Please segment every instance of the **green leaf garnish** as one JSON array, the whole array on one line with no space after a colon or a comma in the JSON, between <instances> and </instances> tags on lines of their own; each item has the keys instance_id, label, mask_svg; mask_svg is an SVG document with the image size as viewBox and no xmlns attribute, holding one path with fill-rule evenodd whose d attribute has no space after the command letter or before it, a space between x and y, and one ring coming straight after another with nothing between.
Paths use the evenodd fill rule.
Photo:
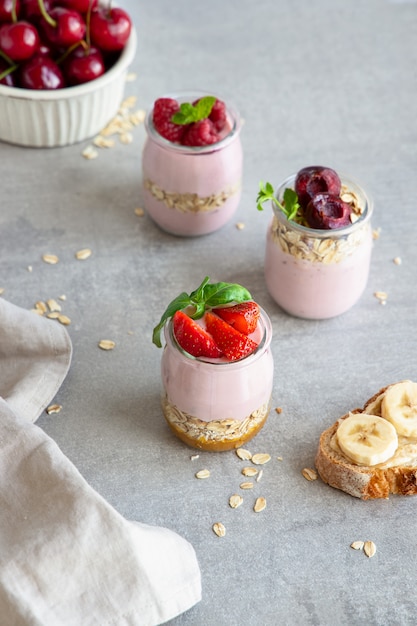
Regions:
<instances>
[{"instance_id":1,"label":"green leaf garnish","mask_svg":"<svg viewBox=\"0 0 417 626\"><path fill-rule=\"evenodd\" d=\"M203 315L206 309L224 305L234 302L239 303L252 299L251 295L247 289L238 284L221 282L210 284L210 277L205 277L200 286L190 294L184 292L171 301L162 316L160 321L153 331L153 336L152 341L158 347L162 347L160 333L166 322L170 318L178 311L190 306L194 307L194 312L189 316L193 319L200 319Z\"/></svg>"},{"instance_id":2,"label":"green leaf garnish","mask_svg":"<svg viewBox=\"0 0 417 626\"><path fill-rule=\"evenodd\" d=\"M294 220L297 216L300 206L296 192L290 188L285 189L283 197L283 203L279 202L274 192L272 184L268 182L264 183L261 181L259 184L259 191L257 197L257 209L262 212L263 208L263 204L268 201L273 202L285 215L289 221Z\"/></svg>"},{"instance_id":3,"label":"green leaf garnish","mask_svg":"<svg viewBox=\"0 0 417 626\"><path fill-rule=\"evenodd\" d=\"M214 96L206 96L202 98L194 105L190 103L182 103L179 110L172 116L171 121L176 124L181 125L185 125L205 119L209 117L216 99Z\"/></svg>"}]
</instances>

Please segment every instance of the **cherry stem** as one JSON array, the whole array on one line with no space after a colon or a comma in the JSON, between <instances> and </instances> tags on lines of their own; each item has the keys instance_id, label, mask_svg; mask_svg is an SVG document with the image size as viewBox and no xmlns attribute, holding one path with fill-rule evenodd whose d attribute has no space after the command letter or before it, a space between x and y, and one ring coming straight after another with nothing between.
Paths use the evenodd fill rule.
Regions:
<instances>
[{"instance_id":1,"label":"cherry stem","mask_svg":"<svg viewBox=\"0 0 417 626\"><path fill-rule=\"evenodd\" d=\"M12 7L11 15L12 23L16 23L17 21L17 14L16 10L17 0L13 0Z\"/></svg>"},{"instance_id":2,"label":"cherry stem","mask_svg":"<svg viewBox=\"0 0 417 626\"><path fill-rule=\"evenodd\" d=\"M57 65L60 65L74 50L80 46L82 46L86 52L88 51L89 47L85 41L84 40L80 40L72 45L67 49L65 51L56 61Z\"/></svg>"},{"instance_id":3,"label":"cherry stem","mask_svg":"<svg viewBox=\"0 0 417 626\"><path fill-rule=\"evenodd\" d=\"M1 57L6 61L8 65L13 66L15 65L13 60L3 51L0 48L0 57Z\"/></svg>"},{"instance_id":4,"label":"cherry stem","mask_svg":"<svg viewBox=\"0 0 417 626\"><path fill-rule=\"evenodd\" d=\"M50 16L47 12L43 0L38 0L38 4L41 14L48 24L54 28L56 28L57 24L56 20L50 17Z\"/></svg>"},{"instance_id":5,"label":"cherry stem","mask_svg":"<svg viewBox=\"0 0 417 626\"><path fill-rule=\"evenodd\" d=\"M0 73L0 81L8 75L10 74L18 68L18 65L15 64L10 67L5 69L4 71Z\"/></svg>"}]
</instances>

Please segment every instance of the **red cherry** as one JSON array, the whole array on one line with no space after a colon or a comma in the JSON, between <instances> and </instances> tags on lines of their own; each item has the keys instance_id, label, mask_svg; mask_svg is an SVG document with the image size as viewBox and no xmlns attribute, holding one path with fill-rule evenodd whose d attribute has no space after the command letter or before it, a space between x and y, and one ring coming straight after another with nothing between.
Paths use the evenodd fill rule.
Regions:
<instances>
[{"instance_id":1,"label":"red cherry","mask_svg":"<svg viewBox=\"0 0 417 626\"><path fill-rule=\"evenodd\" d=\"M28 22L23 21L19 21L14 23L5 24L0 27L0 48L8 57L14 61L21 61L29 59L37 50L40 42L38 33L35 27Z\"/></svg>"},{"instance_id":2,"label":"red cherry","mask_svg":"<svg viewBox=\"0 0 417 626\"><path fill-rule=\"evenodd\" d=\"M13 20L12 12L13 8L13 0L0 0L0 23L12 22ZM18 19L20 15L20 0L16 0L15 11Z\"/></svg>"},{"instance_id":3,"label":"red cherry","mask_svg":"<svg viewBox=\"0 0 417 626\"><path fill-rule=\"evenodd\" d=\"M90 7L90 3L92 9L98 6L98 0L59 0L59 6L60 6L77 11L82 14L86 14Z\"/></svg>"},{"instance_id":4,"label":"red cherry","mask_svg":"<svg viewBox=\"0 0 417 626\"><path fill-rule=\"evenodd\" d=\"M59 67L50 57L42 55L36 55L20 67L20 79L19 83L22 88L41 90L51 90L65 87L63 75Z\"/></svg>"},{"instance_id":5,"label":"red cherry","mask_svg":"<svg viewBox=\"0 0 417 626\"><path fill-rule=\"evenodd\" d=\"M340 197L329 193L316 193L307 206L305 216L310 227L316 229L324 229L328 230L341 228L351 224L350 217L352 209L350 205L342 201Z\"/></svg>"},{"instance_id":6,"label":"red cherry","mask_svg":"<svg viewBox=\"0 0 417 626\"><path fill-rule=\"evenodd\" d=\"M75 85L85 83L95 79L102 75L105 71L105 66L101 52L96 48L92 46L85 50L82 46L78 46L68 57L64 62L63 69L68 85Z\"/></svg>"},{"instance_id":7,"label":"red cherry","mask_svg":"<svg viewBox=\"0 0 417 626\"><path fill-rule=\"evenodd\" d=\"M333 195L339 195L341 187L341 182L337 173L331 168L320 166L310 166L302 169L298 172L295 181L295 190L297 194L300 205L305 209L312 198L318 193L329 193Z\"/></svg>"},{"instance_id":8,"label":"red cherry","mask_svg":"<svg viewBox=\"0 0 417 626\"><path fill-rule=\"evenodd\" d=\"M98 8L91 13L90 26L90 35L92 43L103 51L117 51L123 49L130 35L132 23L128 14L123 9L117 8L105 9Z\"/></svg>"},{"instance_id":9,"label":"red cherry","mask_svg":"<svg viewBox=\"0 0 417 626\"><path fill-rule=\"evenodd\" d=\"M57 23L53 26L45 21L42 22L42 29L48 41L58 47L62 47L66 48L80 41L84 38L86 31L86 24L81 14L75 11L61 7L55 7L49 11L49 17Z\"/></svg>"},{"instance_id":10,"label":"red cherry","mask_svg":"<svg viewBox=\"0 0 417 626\"><path fill-rule=\"evenodd\" d=\"M4 77L0 79L0 84L6 85L9 86L15 86L16 81L15 80L15 75L13 71L4 76ZM0 75L2 75L7 69L8 71L10 66L6 62L6 61L1 58L0 59Z\"/></svg>"}]
</instances>

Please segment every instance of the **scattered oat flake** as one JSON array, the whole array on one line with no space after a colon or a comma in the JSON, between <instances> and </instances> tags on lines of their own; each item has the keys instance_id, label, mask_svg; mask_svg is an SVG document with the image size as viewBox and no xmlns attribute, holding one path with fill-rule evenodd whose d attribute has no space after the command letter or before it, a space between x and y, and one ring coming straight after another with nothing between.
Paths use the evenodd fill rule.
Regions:
<instances>
[{"instance_id":1,"label":"scattered oat flake","mask_svg":"<svg viewBox=\"0 0 417 626\"><path fill-rule=\"evenodd\" d=\"M37 301L35 304L35 309L39 310L40 312L45 313L47 312L47 305L42 301Z\"/></svg>"},{"instance_id":2,"label":"scattered oat flake","mask_svg":"<svg viewBox=\"0 0 417 626\"><path fill-rule=\"evenodd\" d=\"M114 349L115 345L116 345L114 341L112 340L104 339L99 341L98 346L101 349L106 351Z\"/></svg>"},{"instance_id":3,"label":"scattered oat flake","mask_svg":"<svg viewBox=\"0 0 417 626\"><path fill-rule=\"evenodd\" d=\"M255 502L254 507L254 511L256 512L260 512L266 508L266 499L263 497L258 497Z\"/></svg>"},{"instance_id":4,"label":"scattered oat flake","mask_svg":"<svg viewBox=\"0 0 417 626\"><path fill-rule=\"evenodd\" d=\"M258 453L254 455L253 455L251 460L253 461L251 462L257 465L262 465L270 461L271 457L268 453Z\"/></svg>"},{"instance_id":5,"label":"scattered oat flake","mask_svg":"<svg viewBox=\"0 0 417 626\"><path fill-rule=\"evenodd\" d=\"M402 261L401 257L398 256L393 259L394 264L399 265L403 264L402 263Z\"/></svg>"},{"instance_id":6,"label":"scattered oat flake","mask_svg":"<svg viewBox=\"0 0 417 626\"><path fill-rule=\"evenodd\" d=\"M248 477L252 477L257 475L258 471L256 468L252 467L244 467L241 472L244 476Z\"/></svg>"},{"instance_id":7,"label":"scattered oat flake","mask_svg":"<svg viewBox=\"0 0 417 626\"><path fill-rule=\"evenodd\" d=\"M190 457L191 461L197 460L200 457L198 456L200 455L197 454L193 455Z\"/></svg>"},{"instance_id":8,"label":"scattered oat flake","mask_svg":"<svg viewBox=\"0 0 417 626\"><path fill-rule=\"evenodd\" d=\"M57 264L59 261L59 257L53 254L45 254L41 256L43 257L42 258L45 263L52 264Z\"/></svg>"},{"instance_id":9,"label":"scattered oat flake","mask_svg":"<svg viewBox=\"0 0 417 626\"><path fill-rule=\"evenodd\" d=\"M60 312L58 311L51 311L46 314L46 317L50 319L58 319L60 316Z\"/></svg>"},{"instance_id":10,"label":"scattered oat flake","mask_svg":"<svg viewBox=\"0 0 417 626\"><path fill-rule=\"evenodd\" d=\"M252 454L247 450L242 448L238 448L237 450L236 448L236 455L242 460L251 460L252 458Z\"/></svg>"},{"instance_id":11,"label":"scattered oat flake","mask_svg":"<svg viewBox=\"0 0 417 626\"><path fill-rule=\"evenodd\" d=\"M129 119L132 124L136 126L144 122L144 121L146 117L146 111L142 109L139 109L133 113L129 114Z\"/></svg>"},{"instance_id":12,"label":"scattered oat flake","mask_svg":"<svg viewBox=\"0 0 417 626\"><path fill-rule=\"evenodd\" d=\"M281 414L282 413L282 409L281 407L277 407L276 406L275 411L277 414Z\"/></svg>"},{"instance_id":13,"label":"scattered oat flake","mask_svg":"<svg viewBox=\"0 0 417 626\"><path fill-rule=\"evenodd\" d=\"M377 228L372 231L372 236L374 240L375 240L379 239L381 231L381 228Z\"/></svg>"},{"instance_id":14,"label":"scattered oat flake","mask_svg":"<svg viewBox=\"0 0 417 626\"><path fill-rule=\"evenodd\" d=\"M374 296L377 298L380 303L381 304L385 305L388 297L388 295L386 292L380 291L376 291L378 292L374 292Z\"/></svg>"},{"instance_id":15,"label":"scattered oat flake","mask_svg":"<svg viewBox=\"0 0 417 626\"><path fill-rule=\"evenodd\" d=\"M248 481L249 482L244 482L240 484L240 488L246 490L254 488L252 487L254 486L252 482Z\"/></svg>"},{"instance_id":16,"label":"scattered oat flake","mask_svg":"<svg viewBox=\"0 0 417 626\"><path fill-rule=\"evenodd\" d=\"M140 217L144 216L145 213L143 208L139 207L134 210L134 211L136 215Z\"/></svg>"},{"instance_id":17,"label":"scattered oat flake","mask_svg":"<svg viewBox=\"0 0 417 626\"><path fill-rule=\"evenodd\" d=\"M102 136L103 135L99 135L94 138L93 143L96 147L103 148L110 148L114 147L115 143L114 139L109 139Z\"/></svg>"},{"instance_id":18,"label":"scattered oat flake","mask_svg":"<svg viewBox=\"0 0 417 626\"><path fill-rule=\"evenodd\" d=\"M318 477L317 472L314 470L310 468L305 468L302 470L302 474L305 479L309 481L313 481L317 479Z\"/></svg>"},{"instance_id":19,"label":"scattered oat flake","mask_svg":"<svg viewBox=\"0 0 417 626\"><path fill-rule=\"evenodd\" d=\"M83 150L81 154L85 159L90 160L94 159L98 157L98 151L91 145L89 145Z\"/></svg>"},{"instance_id":20,"label":"scattered oat flake","mask_svg":"<svg viewBox=\"0 0 417 626\"><path fill-rule=\"evenodd\" d=\"M214 523L212 528L215 534L220 537L224 537L226 533L226 531L225 526L220 522L216 522L218 523Z\"/></svg>"},{"instance_id":21,"label":"scattered oat flake","mask_svg":"<svg viewBox=\"0 0 417 626\"><path fill-rule=\"evenodd\" d=\"M243 497L237 494L233 494L235 495L230 496L229 500L229 504L231 508L235 509L239 507L243 502Z\"/></svg>"},{"instance_id":22,"label":"scattered oat flake","mask_svg":"<svg viewBox=\"0 0 417 626\"><path fill-rule=\"evenodd\" d=\"M376 552L376 546L373 541L366 541L364 544L363 549L366 556L370 558L374 556Z\"/></svg>"},{"instance_id":23,"label":"scattered oat flake","mask_svg":"<svg viewBox=\"0 0 417 626\"><path fill-rule=\"evenodd\" d=\"M350 547L355 550L362 550L364 547L364 542L359 540L351 543Z\"/></svg>"},{"instance_id":24,"label":"scattered oat flake","mask_svg":"<svg viewBox=\"0 0 417 626\"><path fill-rule=\"evenodd\" d=\"M48 415L51 414L59 413L61 411L62 407L61 405L57 404L52 404L46 408L46 412Z\"/></svg>"},{"instance_id":25,"label":"scattered oat flake","mask_svg":"<svg viewBox=\"0 0 417 626\"><path fill-rule=\"evenodd\" d=\"M263 475L263 469L261 469L258 474L256 478L256 482L259 482L261 479Z\"/></svg>"},{"instance_id":26,"label":"scattered oat flake","mask_svg":"<svg viewBox=\"0 0 417 626\"><path fill-rule=\"evenodd\" d=\"M51 298L46 301L46 304L51 312L57 312L61 311L61 306L56 300Z\"/></svg>"},{"instance_id":27,"label":"scattered oat flake","mask_svg":"<svg viewBox=\"0 0 417 626\"><path fill-rule=\"evenodd\" d=\"M283 457L282 456L278 456L277 459L278 461L282 461L283 459Z\"/></svg>"},{"instance_id":28,"label":"scattered oat flake","mask_svg":"<svg viewBox=\"0 0 417 626\"><path fill-rule=\"evenodd\" d=\"M92 253L91 249L87 248L79 250L75 253L75 257L79 260L85 260L90 257Z\"/></svg>"},{"instance_id":29,"label":"scattered oat flake","mask_svg":"<svg viewBox=\"0 0 417 626\"><path fill-rule=\"evenodd\" d=\"M5 289L4 288L0 288L0 295L2 295L4 293Z\"/></svg>"},{"instance_id":30,"label":"scattered oat flake","mask_svg":"<svg viewBox=\"0 0 417 626\"><path fill-rule=\"evenodd\" d=\"M195 475L196 478L201 479L206 479L210 477L210 471L207 469L202 469L204 470L199 470Z\"/></svg>"},{"instance_id":31,"label":"scattered oat flake","mask_svg":"<svg viewBox=\"0 0 417 626\"><path fill-rule=\"evenodd\" d=\"M65 315L62 315L62 314L57 317L58 321L63 325L69 325L71 322L70 318Z\"/></svg>"},{"instance_id":32,"label":"scattered oat flake","mask_svg":"<svg viewBox=\"0 0 417 626\"><path fill-rule=\"evenodd\" d=\"M121 143L126 144L131 144L133 141L133 135L129 132L125 132L120 135L120 139Z\"/></svg>"},{"instance_id":33,"label":"scattered oat flake","mask_svg":"<svg viewBox=\"0 0 417 626\"><path fill-rule=\"evenodd\" d=\"M243 222L240 222L236 223L236 228L239 230L243 230L245 228L245 224Z\"/></svg>"},{"instance_id":34,"label":"scattered oat flake","mask_svg":"<svg viewBox=\"0 0 417 626\"><path fill-rule=\"evenodd\" d=\"M32 272L33 270L33 268L30 264L27 268L28 272Z\"/></svg>"},{"instance_id":35,"label":"scattered oat flake","mask_svg":"<svg viewBox=\"0 0 417 626\"><path fill-rule=\"evenodd\" d=\"M31 313L32 312L38 315L42 316L43 314L43 313L40 309L36 308L32 308L34 309L31 309Z\"/></svg>"},{"instance_id":36,"label":"scattered oat flake","mask_svg":"<svg viewBox=\"0 0 417 626\"><path fill-rule=\"evenodd\" d=\"M64 295L61 295L57 298L62 301L66 301L67 297L66 299L66 295L62 294Z\"/></svg>"}]
</instances>

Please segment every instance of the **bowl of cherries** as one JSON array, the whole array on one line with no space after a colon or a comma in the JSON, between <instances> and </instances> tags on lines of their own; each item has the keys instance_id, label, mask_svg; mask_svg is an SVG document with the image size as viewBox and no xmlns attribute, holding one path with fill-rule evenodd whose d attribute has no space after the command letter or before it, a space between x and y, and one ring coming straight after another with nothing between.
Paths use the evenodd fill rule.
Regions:
<instances>
[{"instance_id":1,"label":"bowl of cherries","mask_svg":"<svg viewBox=\"0 0 417 626\"><path fill-rule=\"evenodd\" d=\"M135 55L137 42L135 29L128 13L108 0L103 5L101 0L0 0L0 140L19 145L33 147L52 147L70 145L94 136L116 115L124 94L127 71Z\"/></svg>"}]
</instances>

